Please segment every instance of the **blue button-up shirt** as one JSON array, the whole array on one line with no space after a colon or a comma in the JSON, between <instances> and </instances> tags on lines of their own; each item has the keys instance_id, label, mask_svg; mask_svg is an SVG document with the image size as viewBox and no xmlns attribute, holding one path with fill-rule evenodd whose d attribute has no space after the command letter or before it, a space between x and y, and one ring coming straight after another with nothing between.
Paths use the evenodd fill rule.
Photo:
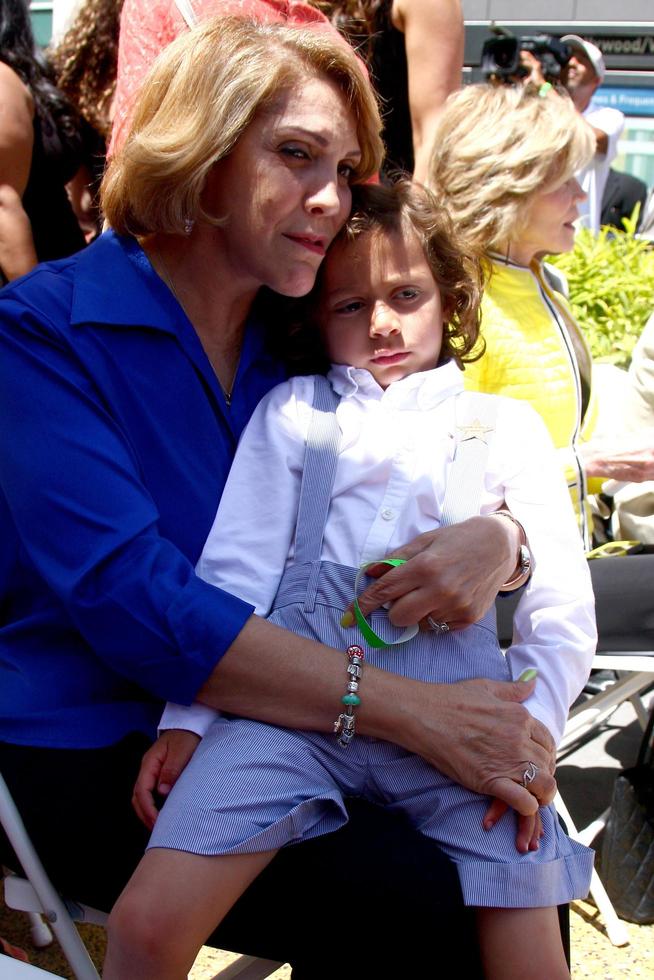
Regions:
<instances>
[{"instance_id":1,"label":"blue button-up shirt","mask_svg":"<svg viewBox=\"0 0 654 980\"><path fill-rule=\"evenodd\" d=\"M0 294L0 740L42 746L93 747L108 744L135 730L153 733L163 699L189 703L251 614L250 605L201 581L193 571L214 516L240 433L261 396L285 376L281 364L266 350L262 329L253 322L248 328L229 409L194 329L135 241L109 233L76 256L38 268Z\"/></svg>"}]
</instances>

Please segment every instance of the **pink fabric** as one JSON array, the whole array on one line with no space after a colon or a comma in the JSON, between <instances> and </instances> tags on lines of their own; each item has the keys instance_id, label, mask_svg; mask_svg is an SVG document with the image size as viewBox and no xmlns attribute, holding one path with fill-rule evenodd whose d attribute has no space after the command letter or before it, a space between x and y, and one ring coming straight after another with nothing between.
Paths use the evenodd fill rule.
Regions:
<instances>
[{"instance_id":1,"label":"pink fabric","mask_svg":"<svg viewBox=\"0 0 654 980\"><path fill-rule=\"evenodd\" d=\"M129 115L136 96L153 62L160 51L186 29L187 25L173 0L125 0L121 17L113 128L109 150L109 156L120 146L127 132ZM285 22L295 24L329 24L324 15L301 0L190 0L198 23L215 15L242 15L264 22Z\"/></svg>"}]
</instances>

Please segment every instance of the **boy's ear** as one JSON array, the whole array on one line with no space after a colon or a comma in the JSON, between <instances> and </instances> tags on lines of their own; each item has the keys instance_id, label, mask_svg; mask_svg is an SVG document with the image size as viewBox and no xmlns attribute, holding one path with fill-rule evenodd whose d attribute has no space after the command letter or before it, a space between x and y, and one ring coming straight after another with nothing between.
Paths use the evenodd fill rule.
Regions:
<instances>
[{"instance_id":1,"label":"boy's ear","mask_svg":"<svg viewBox=\"0 0 654 980\"><path fill-rule=\"evenodd\" d=\"M450 296L444 298L441 311L442 316L443 328L447 328L454 314L455 306L454 298Z\"/></svg>"}]
</instances>

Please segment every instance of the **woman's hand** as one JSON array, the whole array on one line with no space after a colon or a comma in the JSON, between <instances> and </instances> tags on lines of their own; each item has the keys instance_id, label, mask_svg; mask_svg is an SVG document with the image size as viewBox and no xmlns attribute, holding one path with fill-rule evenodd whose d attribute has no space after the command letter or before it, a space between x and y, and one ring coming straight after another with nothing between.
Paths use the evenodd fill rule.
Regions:
<instances>
[{"instance_id":1,"label":"woman's hand","mask_svg":"<svg viewBox=\"0 0 654 980\"><path fill-rule=\"evenodd\" d=\"M405 627L420 622L423 628L429 628L425 618L430 615L435 621L447 623L451 630L465 628L480 619L493 604L500 588L514 574L520 541L518 529L510 521L487 516L471 518L454 526L441 528L421 535L388 557L406 558L408 563L395 569L382 564L366 571L379 580L365 590L359 598L359 605L364 616L389 603L389 618L394 625Z\"/></svg>"},{"instance_id":2,"label":"woman's hand","mask_svg":"<svg viewBox=\"0 0 654 980\"><path fill-rule=\"evenodd\" d=\"M151 830L156 822L158 811L154 798L155 792L162 796L167 795L189 761L201 739L195 734L186 730L171 729L164 732L144 755L133 793L132 804L140 820Z\"/></svg>"},{"instance_id":3,"label":"woman's hand","mask_svg":"<svg viewBox=\"0 0 654 980\"><path fill-rule=\"evenodd\" d=\"M650 430L649 437L644 440L641 432L636 436L625 435L619 444L605 440L592 441L581 445L580 450L587 476L603 477L621 482L633 482L637 483L654 480L654 433Z\"/></svg>"},{"instance_id":4,"label":"woman's hand","mask_svg":"<svg viewBox=\"0 0 654 980\"><path fill-rule=\"evenodd\" d=\"M403 697L397 697L385 715L378 730L371 724L371 733L395 742L420 755L429 763L455 781L480 794L498 798L524 816L535 815L539 805L549 804L556 794L554 741L545 726L531 715L520 703L533 692L535 682L501 682L479 679L439 685L403 680ZM523 784L523 776L530 763L537 767L537 774L526 788ZM360 713L363 719L367 702L364 698ZM393 678L390 674L389 691L387 696L391 696Z\"/></svg>"}]
</instances>

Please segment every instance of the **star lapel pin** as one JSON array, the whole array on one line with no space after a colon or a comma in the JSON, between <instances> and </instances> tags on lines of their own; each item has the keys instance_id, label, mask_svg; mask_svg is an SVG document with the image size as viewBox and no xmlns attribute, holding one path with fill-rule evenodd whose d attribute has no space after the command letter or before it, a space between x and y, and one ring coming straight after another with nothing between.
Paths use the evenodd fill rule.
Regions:
<instances>
[{"instance_id":1,"label":"star lapel pin","mask_svg":"<svg viewBox=\"0 0 654 980\"><path fill-rule=\"evenodd\" d=\"M493 426L484 426L479 419L474 419L470 424L466 425L456 426L461 434L460 442L477 439L487 444L486 434L495 430Z\"/></svg>"}]
</instances>

